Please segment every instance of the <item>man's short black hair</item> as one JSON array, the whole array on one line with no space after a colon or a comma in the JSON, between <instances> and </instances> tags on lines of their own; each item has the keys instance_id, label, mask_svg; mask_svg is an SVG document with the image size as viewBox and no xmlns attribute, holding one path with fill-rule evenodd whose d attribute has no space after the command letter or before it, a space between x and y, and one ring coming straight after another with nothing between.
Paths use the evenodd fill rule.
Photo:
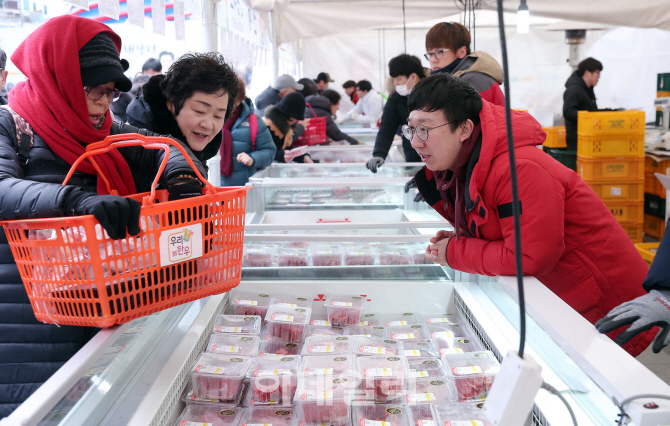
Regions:
<instances>
[{"instance_id":1,"label":"man's short black hair","mask_svg":"<svg viewBox=\"0 0 670 426\"><path fill-rule=\"evenodd\" d=\"M0 70L4 70L6 67L7 56L4 50L0 49Z\"/></svg>"},{"instance_id":2,"label":"man's short black hair","mask_svg":"<svg viewBox=\"0 0 670 426\"><path fill-rule=\"evenodd\" d=\"M196 92L201 92L209 94L228 94L228 106L225 118L227 119L234 110L234 102L239 90L240 82L233 68L227 64L221 54L213 52L207 53L187 53L176 60L170 67L160 86L166 99L172 102L175 109L174 114L178 115L186 100Z\"/></svg>"},{"instance_id":3,"label":"man's short black hair","mask_svg":"<svg viewBox=\"0 0 670 426\"><path fill-rule=\"evenodd\" d=\"M481 96L473 86L465 80L448 74L436 74L421 80L414 87L408 99L408 111L420 110L428 112L441 111L450 125L452 132L469 118L475 125L480 122L479 116L483 103Z\"/></svg>"},{"instance_id":4,"label":"man's short black hair","mask_svg":"<svg viewBox=\"0 0 670 426\"><path fill-rule=\"evenodd\" d=\"M156 72L161 72L162 70L162 65L158 59L154 58L150 58L143 64L142 68L142 72L145 72L150 69Z\"/></svg>"},{"instance_id":5,"label":"man's short black hair","mask_svg":"<svg viewBox=\"0 0 670 426\"><path fill-rule=\"evenodd\" d=\"M424 77L423 67L419 58L415 56L406 54L402 54L393 58L389 62L389 75L394 78L400 76L409 77L412 73L416 73L419 79Z\"/></svg>"},{"instance_id":6,"label":"man's short black hair","mask_svg":"<svg viewBox=\"0 0 670 426\"><path fill-rule=\"evenodd\" d=\"M326 89L321 95L329 99L331 106L339 103L341 99L341 95L337 92L333 90L329 89Z\"/></svg>"},{"instance_id":7,"label":"man's short black hair","mask_svg":"<svg viewBox=\"0 0 670 426\"><path fill-rule=\"evenodd\" d=\"M585 59L578 64L577 73L580 77L584 75L585 71L593 72L597 70L598 71L603 71L603 66L601 62L593 58L590 57Z\"/></svg>"},{"instance_id":8,"label":"man's short black hair","mask_svg":"<svg viewBox=\"0 0 670 426\"><path fill-rule=\"evenodd\" d=\"M298 92L302 93L305 98L309 96L314 95L318 93L318 89L315 82L312 79L308 78L303 78L297 81L297 83L303 85L303 89Z\"/></svg>"},{"instance_id":9,"label":"man's short black hair","mask_svg":"<svg viewBox=\"0 0 670 426\"><path fill-rule=\"evenodd\" d=\"M356 88L357 88L362 91L368 91L372 90L372 86L370 82L366 80L361 80L356 83Z\"/></svg>"}]
</instances>

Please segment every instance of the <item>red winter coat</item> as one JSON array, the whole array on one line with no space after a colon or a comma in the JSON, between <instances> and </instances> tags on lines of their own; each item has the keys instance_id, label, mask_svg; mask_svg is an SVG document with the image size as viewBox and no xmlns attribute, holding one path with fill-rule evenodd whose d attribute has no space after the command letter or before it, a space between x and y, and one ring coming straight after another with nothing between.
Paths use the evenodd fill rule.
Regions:
<instances>
[{"instance_id":1,"label":"red winter coat","mask_svg":"<svg viewBox=\"0 0 670 426\"><path fill-rule=\"evenodd\" d=\"M593 324L616 306L645 294L642 285L648 269L630 239L602 201L578 175L536 147L544 142L546 135L537 121L527 113L512 111L514 137L521 215L523 262L524 274L534 276ZM491 276L515 274L514 230L509 162L504 108L484 101L480 114L482 135L481 146L476 148L470 161L464 195L468 230L473 236L450 240L447 250L447 261L452 268L465 272ZM454 221L453 203L442 200L431 172L424 168L414 177L418 188L425 200L453 225ZM639 355L652 341L656 332L652 329L633 339L622 347L634 356ZM619 334L618 330L608 334L612 338Z\"/></svg>"}]
</instances>

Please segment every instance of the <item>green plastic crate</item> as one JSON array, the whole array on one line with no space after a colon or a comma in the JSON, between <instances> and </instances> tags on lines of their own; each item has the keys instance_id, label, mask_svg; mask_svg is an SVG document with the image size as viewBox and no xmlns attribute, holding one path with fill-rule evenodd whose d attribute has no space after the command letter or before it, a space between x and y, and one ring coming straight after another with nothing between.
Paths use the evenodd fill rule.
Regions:
<instances>
[{"instance_id":1,"label":"green plastic crate","mask_svg":"<svg viewBox=\"0 0 670 426\"><path fill-rule=\"evenodd\" d=\"M577 165L577 152L563 148L543 148L545 152L551 156L565 166L571 169L576 171Z\"/></svg>"}]
</instances>

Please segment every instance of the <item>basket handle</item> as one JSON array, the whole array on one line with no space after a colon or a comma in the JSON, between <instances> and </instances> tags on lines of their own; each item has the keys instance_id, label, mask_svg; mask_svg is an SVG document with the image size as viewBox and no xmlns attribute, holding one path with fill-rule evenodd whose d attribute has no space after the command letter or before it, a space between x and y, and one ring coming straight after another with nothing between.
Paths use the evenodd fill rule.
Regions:
<instances>
[{"instance_id":1,"label":"basket handle","mask_svg":"<svg viewBox=\"0 0 670 426\"><path fill-rule=\"evenodd\" d=\"M315 118L319 118L315 112L314 111L312 107L309 103L306 103L306 105L311 111L314 117Z\"/></svg>"},{"instance_id":2,"label":"basket handle","mask_svg":"<svg viewBox=\"0 0 670 426\"><path fill-rule=\"evenodd\" d=\"M108 136L102 141L90 144L86 148L86 152L82 155L74 162L64 180L63 185L66 185L81 162L90 157L91 162L98 173L98 177L102 178L106 186L109 193L113 195L118 195L117 190L112 190L109 181L104 175L93 157L95 155L102 154L117 148L131 146L141 146L147 149L161 149L165 151L164 156L152 185L150 195L143 197L142 207L147 207L153 205L155 197L156 188L167 164L172 147L176 147L182 154L195 173L198 179L206 185L205 193L209 195L217 193L217 189L208 181L204 178L182 145L170 138L162 137L148 137L136 134L123 134Z\"/></svg>"}]
</instances>

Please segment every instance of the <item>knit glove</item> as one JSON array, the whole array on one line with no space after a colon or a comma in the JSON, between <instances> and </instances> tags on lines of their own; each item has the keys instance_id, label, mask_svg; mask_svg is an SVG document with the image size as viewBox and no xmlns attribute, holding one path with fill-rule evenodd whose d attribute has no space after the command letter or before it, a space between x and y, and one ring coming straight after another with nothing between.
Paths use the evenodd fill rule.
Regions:
<instances>
[{"instance_id":1,"label":"knit glove","mask_svg":"<svg viewBox=\"0 0 670 426\"><path fill-rule=\"evenodd\" d=\"M615 342L621 346L632 338L642 332L658 325L661 329L654 342L652 349L654 353L659 353L664 347L670 343L670 290L652 290L647 294L622 304L612 310L603 318L594 324L600 333L607 333L623 326L631 324L632 325L616 337Z\"/></svg>"},{"instance_id":2,"label":"knit glove","mask_svg":"<svg viewBox=\"0 0 670 426\"><path fill-rule=\"evenodd\" d=\"M199 179L190 175L180 175L169 179L167 183L168 197L168 201L172 201L177 200L194 197L202 195L203 185Z\"/></svg>"},{"instance_id":3,"label":"knit glove","mask_svg":"<svg viewBox=\"0 0 670 426\"><path fill-rule=\"evenodd\" d=\"M378 168L382 166L383 165L385 161L383 158L379 157L373 157L366 163L366 167L371 171L376 174Z\"/></svg>"},{"instance_id":4,"label":"knit glove","mask_svg":"<svg viewBox=\"0 0 670 426\"><path fill-rule=\"evenodd\" d=\"M122 239L126 237L126 228L129 235L137 235L140 231L139 221L141 206L138 201L128 198L112 195L95 195L81 191L77 191L69 197L66 203L66 213L74 216L92 214L98 221L112 239Z\"/></svg>"}]
</instances>

